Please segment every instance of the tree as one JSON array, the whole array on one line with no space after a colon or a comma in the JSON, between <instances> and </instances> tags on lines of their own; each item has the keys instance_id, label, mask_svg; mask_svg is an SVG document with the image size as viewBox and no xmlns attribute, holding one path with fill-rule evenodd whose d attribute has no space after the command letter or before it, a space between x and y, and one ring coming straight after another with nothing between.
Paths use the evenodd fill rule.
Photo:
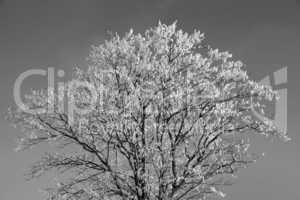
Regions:
<instances>
[{"instance_id":1,"label":"tree","mask_svg":"<svg viewBox=\"0 0 300 200\"><path fill-rule=\"evenodd\" d=\"M71 174L54 188L48 190L50 199L94 200L98 199L167 200L210 199L210 197L225 196L220 190L223 186L232 184L231 177L240 169L255 161L259 157L249 151L249 135L254 134L288 139L285 133L280 132L270 120L259 121L252 113L252 109L263 110L266 102L276 97L276 93L271 88L252 81L248 76L241 61L234 61L228 52L221 52L207 45L203 34L198 31L189 34L177 29L175 23L169 26L159 23L156 27L149 29L143 34L134 34L132 30L123 37L115 36L101 45L93 47L89 56L89 69L76 69L72 83L80 81L93 85L93 92L82 86L71 90L72 104L82 108L90 108L84 113L73 113L70 123L70 113L62 109L61 99L65 92L56 93L44 91L35 91L26 98L27 108L47 108L49 104L54 105L52 112L30 113L23 109L11 109L8 118L26 132L20 142L19 148L24 149L43 143L49 143L60 146L58 153L48 153L40 161L33 165L29 173L29 178L35 178L50 170L54 169ZM91 105L92 93L96 94L97 98Z\"/></svg>"}]
</instances>

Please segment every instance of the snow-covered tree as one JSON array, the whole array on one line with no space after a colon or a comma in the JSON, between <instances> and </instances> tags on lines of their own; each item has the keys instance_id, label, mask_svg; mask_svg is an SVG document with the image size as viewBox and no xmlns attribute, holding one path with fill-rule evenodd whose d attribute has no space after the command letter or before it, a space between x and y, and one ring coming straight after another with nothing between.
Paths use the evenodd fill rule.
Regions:
<instances>
[{"instance_id":1,"label":"snow-covered tree","mask_svg":"<svg viewBox=\"0 0 300 200\"><path fill-rule=\"evenodd\" d=\"M136 34L131 30L123 37L116 35L102 45L93 47L89 56L89 69L76 69L73 78L68 85L75 82L84 82L93 86L93 92L83 87L76 88L69 97L75 105L81 108L88 107L88 113L72 113L71 123L69 110L65 111L61 102L64 92L50 93L46 90L36 91L26 96L26 108L48 108L49 104L54 105L53 111L32 113L20 108L10 109L8 119L25 131L18 148L25 149L43 143L58 145L58 152L46 154L40 161L33 165L29 173L30 178L35 178L52 169L68 174L68 178L64 178L53 188L47 190L49 199L92 200L100 199L125 200L179 200L208 199L219 196L224 197L222 186L232 184L231 178L240 169L255 161L259 157L249 152L249 135L254 134L288 139L285 133L280 132L270 120L258 120L253 113L253 109L263 111L265 103L276 97L276 93L270 88L249 79L242 62L233 60L230 53L211 48L206 42L203 34L198 31L190 34L176 28L176 23L169 25L159 23L156 27L149 29L143 34ZM97 99L91 107L91 98L96 95ZM65 90L71 91L66 86Z\"/></svg>"}]
</instances>

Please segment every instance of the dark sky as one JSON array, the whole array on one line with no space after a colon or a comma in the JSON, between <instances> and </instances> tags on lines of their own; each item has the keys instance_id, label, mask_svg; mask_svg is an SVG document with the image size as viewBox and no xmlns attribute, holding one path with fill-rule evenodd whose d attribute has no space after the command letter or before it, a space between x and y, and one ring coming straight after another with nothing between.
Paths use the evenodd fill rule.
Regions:
<instances>
[{"instance_id":1,"label":"dark sky","mask_svg":"<svg viewBox=\"0 0 300 200\"><path fill-rule=\"evenodd\" d=\"M241 59L247 66L247 70L252 74L254 79L259 80L284 66L288 66L288 83L283 86L288 88L288 126L289 134L293 140L286 144L279 142L271 142L261 137L255 140L255 149L266 152L265 158L240 173L236 185L226 189L228 200L267 200L300 199L300 137L298 132L300 95L299 90L300 80L299 76L300 68L300 0L117 0L23 0L0 0L0 83L1 96L0 109L3 113L8 106L13 104L12 90L14 82L18 75L28 69L54 67L58 69L64 69L69 75L73 66L85 66L85 60L92 44L98 44L107 39L109 31L122 34L132 28L137 32L143 32L146 28L156 25L159 19L165 23L170 23L177 19L179 27L190 32L197 28L205 33L209 42L213 47L230 51L236 59ZM42 148L22 153L15 153L16 139L20 132L12 128L1 117L0 124L0 200L38 200L42 198L37 189L45 187L48 179L44 179L28 182L24 181L23 173L30 164L37 159ZM39 87L36 79L30 86Z\"/></svg>"}]
</instances>

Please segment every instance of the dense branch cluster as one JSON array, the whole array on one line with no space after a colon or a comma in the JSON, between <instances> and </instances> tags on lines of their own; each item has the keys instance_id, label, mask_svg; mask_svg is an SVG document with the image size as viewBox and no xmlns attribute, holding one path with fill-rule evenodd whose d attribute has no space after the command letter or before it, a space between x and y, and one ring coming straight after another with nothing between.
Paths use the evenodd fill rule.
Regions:
<instances>
[{"instance_id":1,"label":"dense branch cluster","mask_svg":"<svg viewBox=\"0 0 300 200\"><path fill-rule=\"evenodd\" d=\"M72 172L72 177L59 183L56 188L49 189L49 199L92 200L106 199L117 200L172 200L205 199L224 195L220 190L222 186L231 184L230 177L256 159L248 150L249 146L248 135L256 133L268 136L274 136L286 139L285 133L280 133L271 121L260 121L250 112L253 107L257 110L263 109L263 102L274 98L275 94L270 88L259 84L249 79L242 62L233 60L228 52L221 52L206 45L204 35L197 31L189 34L177 29L175 23L169 26L159 23L159 25L148 30L143 34L134 34L132 30L123 37L115 36L101 45L93 48L89 57L90 67L86 70L76 70L74 80L86 81L94 86L99 98L89 113L75 115L73 124L68 122L68 113L59 109L56 101L54 111L50 113L28 113L20 109L12 109L9 116L13 123L23 128L25 133L20 142L20 150L45 142L69 148L65 153L48 154L33 166L29 173L29 178L35 178L52 169L62 172ZM37 107L45 107L52 102L47 101L47 92L36 91L27 96L27 105L32 108ZM77 104L84 107L90 94L83 89L79 89L74 96ZM56 100L60 97L56 95Z\"/></svg>"}]
</instances>

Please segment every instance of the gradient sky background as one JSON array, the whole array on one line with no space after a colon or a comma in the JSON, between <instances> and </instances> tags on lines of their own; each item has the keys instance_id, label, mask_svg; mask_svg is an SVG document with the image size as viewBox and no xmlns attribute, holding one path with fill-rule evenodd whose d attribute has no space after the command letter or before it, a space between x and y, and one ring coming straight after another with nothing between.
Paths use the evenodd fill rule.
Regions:
<instances>
[{"instance_id":1,"label":"gradient sky background","mask_svg":"<svg viewBox=\"0 0 300 200\"><path fill-rule=\"evenodd\" d=\"M288 83L282 86L288 88L288 131L293 140L287 144L280 142L271 142L261 137L255 140L255 149L266 152L265 158L240 173L237 182L234 186L224 189L227 193L226 200L293 200L300 199L300 135L298 131L300 92L300 0L117 0L51 0L46 1L38 0L0 0L0 94L1 98L0 109L4 113L8 106L13 104L13 84L18 75L28 69L54 67L58 69L64 69L68 75L75 65L86 66L85 60L92 44L99 44L108 38L108 31L115 32L122 34L132 28L137 32L143 32L146 28L156 25L159 19L165 23L170 23L177 19L180 28L190 32L196 28L205 33L209 42L213 47L230 51L236 59L240 59L247 65L247 69L255 80L259 80L284 66L288 66ZM13 128L1 117L0 125L0 200L41 200L41 195L37 189L47 186L48 177L28 182L24 180L23 173L44 149L38 148L31 151L18 153L14 152L17 137L21 132ZM46 79L33 78L27 81L27 86L38 88L46 83Z\"/></svg>"}]
</instances>

